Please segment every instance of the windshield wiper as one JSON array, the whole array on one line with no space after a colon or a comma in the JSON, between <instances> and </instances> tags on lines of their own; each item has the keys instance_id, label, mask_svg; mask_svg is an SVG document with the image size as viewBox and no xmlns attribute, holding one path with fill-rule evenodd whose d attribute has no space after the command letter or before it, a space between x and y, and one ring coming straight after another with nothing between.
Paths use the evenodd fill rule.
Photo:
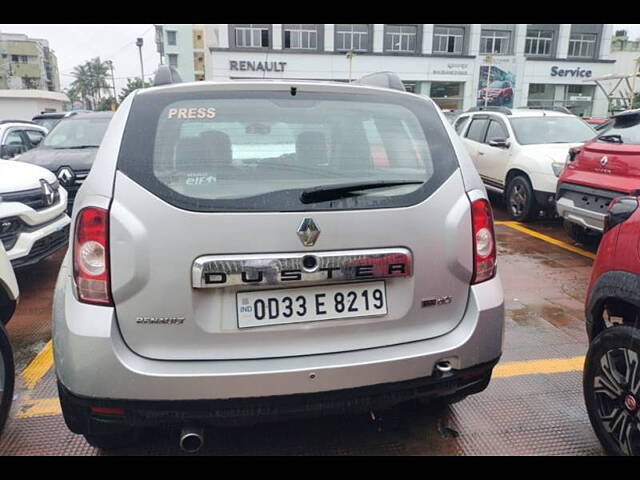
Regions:
<instances>
[{"instance_id":1,"label":"windshield wiper","mask_svg":"<svg viewBox=\"0 0 640 480\"><path fill-rule=\"evenodd\" d=\"M80 145L76 146L58 147L52 147L55 149L78 149L95 148L99 148L99 145Z\"/></svg>"},{"instance_id":2,"label":"windshield wiper","mask_svg":"<svg viewBox=\"0 0 640 480\"><path fill-rule=\"evenodd\" d=\"M321 186L303 190L300 196L301 203L313 203L337 199L349 196L353 192L371 189L406 185L423 184L423 181L408 181L388 181L366 182L356 182Z\"/></svg>"},{"instance_id":3,"label":"windshield wiper","mask_svg":"<svg viewBox=\"0 0 640 480\"><path fill-rule=\"evenodd\" d=\"M607 142L618 143L622 144L623 142L621 135L617 134L605 134L597 137L598 140L602 140Z\"/></svg>"}]
</instances>

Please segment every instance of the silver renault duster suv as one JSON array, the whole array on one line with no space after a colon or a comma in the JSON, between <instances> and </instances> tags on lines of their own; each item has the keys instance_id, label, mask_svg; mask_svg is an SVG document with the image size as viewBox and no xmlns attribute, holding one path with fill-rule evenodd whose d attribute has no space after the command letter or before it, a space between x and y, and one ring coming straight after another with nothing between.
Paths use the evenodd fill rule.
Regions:
<instances>
[{"instance_id":1,"label":"silver renault duster suv","mask_svg":"<svg viewBox=\"0 0 640 480\"><path fill-rule=\"evenodd\" d=\"M67 426L99 448L116 447L134 438L141 427L169 425L181 431L182 448L194 451L201 445L203 426L246 420L257 421L307 414L366 412L418 398L442 398L452 401L484 389L501 354L504 318L502 285L496 273L496 251L492 214L481 179L448 121L431 100L405 92L393 74L375 74L354 84L290 81L187 82L139 90L129 96L112 119L92 169L76 199L69 250L57 279L53 313L55 362L62 408Z\"/></svg>"}]
</instances>

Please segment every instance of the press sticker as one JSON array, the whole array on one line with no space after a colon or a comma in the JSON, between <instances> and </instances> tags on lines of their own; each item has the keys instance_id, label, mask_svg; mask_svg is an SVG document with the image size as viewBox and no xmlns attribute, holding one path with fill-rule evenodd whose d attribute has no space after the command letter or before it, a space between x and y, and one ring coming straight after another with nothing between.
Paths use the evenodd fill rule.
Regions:
<instances>
[{"instance_id":1,"label":"press sticker","mask_svg":"<svg viewBox=\"0 0 640 480\"><path fill-rule=\"evenodd\" d=\"M167 119L181 119L185 120L196 119L211 119L215 118L216 114L215 108L211 107L193 107L189 108L169 108Z\"/></svg>"}]
</instances>

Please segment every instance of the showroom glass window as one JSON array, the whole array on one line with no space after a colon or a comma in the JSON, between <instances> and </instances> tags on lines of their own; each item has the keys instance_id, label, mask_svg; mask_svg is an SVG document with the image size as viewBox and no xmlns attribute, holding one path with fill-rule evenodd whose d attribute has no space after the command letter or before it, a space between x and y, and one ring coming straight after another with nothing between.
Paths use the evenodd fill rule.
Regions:
<instances>
[{"instance_id":1,"label":"showroom glass window","mask_svg":"<svg viewBox=\"0 0 640 480\"><path fill-rule=\"evenodd\" d=\"M417 42L417 25L385 25L385 43L384 47L386 51L395 52L401 52L412 53L416 52Z\"/></svg>"},{"instance_id":2,"label":"showroom glass window","mask_svg":"<svg viewBox=\"0 0 640 480\"><path fill-rule=\"evenodd\" d=\"M434 30L433 53L462 54L464 39L464 27L453 27L435 26Z\"/></svg>"},{"instance_id":3,"label":"showroom glass window","mask_svg":"<svg viewBox=\"0 0 640 480\"><path fill-rule=\"evenodd\" d=\"M318 32L316 24L284 24L284 35L283 48L287 49L316 50L318 47Z\"/></svg>"},{"instance_id":4,"label":"showroom glass window","mask_svg":"<svg viewBox=\"0 0 640 480\"><path fill-rule=\"evenodd\" d=\"M175 31L167 31L167 44L170 45L174 46L177 44L176 35L177 32Z\"/></svg>"},{"instance_id":5,"label":"showroom glass window","mask_svg":"<svg viewBox=\"0 0 640 480\"><path fill-rule=\"evenodd\" d=\"M464 83L460 82L431 82L430 91L430 97L441 109L448 110L461 110L463 102L463 87Z\"/></svg>"},{"instance_id":6,"label":"showroom glass window","mask_svg":"<svg viewBox=\"0 0 640 480\"><path fill-rule=\"evenodd\" d=\"M549 56L552 54L553 32L549 31L535 30L528 30L525 42L525 54L532 56Z\"/></svg>"},{"instance_id":7,"label":"showroom glass window","mask_svg":"<svg viewBox=\"0 0 640 480\"><path fill-rule=\"evenodd\" d=\"M568 57L587 58L593 58L595 53L596 39L596 34L573 33L570 35Z\"/></svg>"},{"instance_id":8,"label":"showroom glass window","mask_svg":"<svg viewBox=\"0 0 640 480\"><path fill-rule=\"evenodd\" d=\"M335 51L345 51L366 52L369 48L369 24L335 24L335 30L336 34L335 41Z\"/></svg>"},{"instance_id":9,"label":"showroom glass window","mask_svg":"<svg viewBox=\"0 0 640 480\"><path fill-rule=\"evenodd\" d=\"M482 30L480 45L480 54L501 55L505 55L509 53L510 35L510 31Z\"/></svg>"},{"instance_id":10,"label":"showroom glass window","mask_svg":"<svg viewBox=\"0 0 640 480\"><path fill-rule=\"evenodd\" d=\"M245 25L239 25L234 27L235 46L242 48L260 48L269 47L269 25L247 24Z\"/></svg>"}]
</instances>

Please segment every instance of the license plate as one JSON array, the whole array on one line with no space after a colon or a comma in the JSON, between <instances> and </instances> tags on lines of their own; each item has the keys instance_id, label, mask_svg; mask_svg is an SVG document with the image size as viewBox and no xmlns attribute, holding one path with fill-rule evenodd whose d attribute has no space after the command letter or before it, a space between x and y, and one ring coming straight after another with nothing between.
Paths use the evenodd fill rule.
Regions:
<instances>
[{"instance_id":1,"label":"license plate","mask_svg":"<svg viewBox=\"0 0 640 480\"><path fill-rule=\"evenodd\" d=\"M243 328L282 324L319 321L332 319L349 318L377 315L383 315L387 313L385 282L368 282L363 283L326 286L244 292L237 293L237 311L239 328Z\"/></svg>"}]
</instances>

